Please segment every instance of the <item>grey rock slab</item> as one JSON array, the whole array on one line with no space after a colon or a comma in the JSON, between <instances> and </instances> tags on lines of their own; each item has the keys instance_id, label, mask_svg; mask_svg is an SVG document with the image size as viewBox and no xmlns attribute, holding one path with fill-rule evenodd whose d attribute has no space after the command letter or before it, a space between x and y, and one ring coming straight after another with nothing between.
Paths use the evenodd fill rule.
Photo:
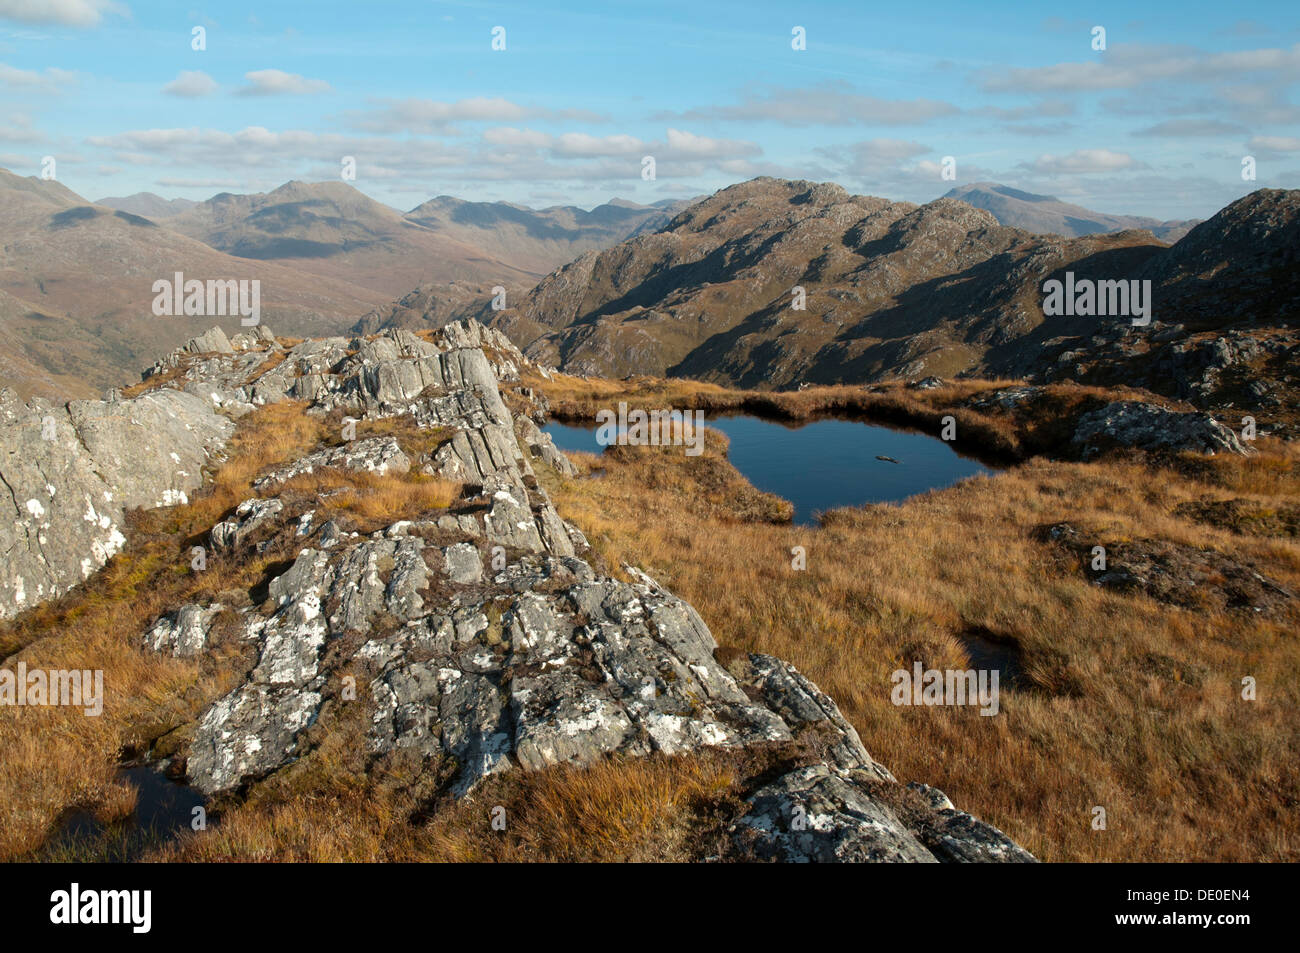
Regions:
<instances>
[{"instance_id":1,"label":"grey rock slab","mask_svg":"<svg viewBox=\"0 0 1300 953\"><path fill-rule=\"evenodd\" d=\"M1246 455L1253 451L1245 447L1233 431L1203 413L1174 411L1137 401L1118 401L1080 416L1071 442L1080 448L1085 458L1095 455L1107 446L1118 445L1152 450L1193 451L1208 454L1223 452Z\"/></svg>"},{"instance_id":2,"label":"grey rock slab","mask_svg":"<svg viewBox=\"0 0 1300 953\"><path fill-rule=\"evenodd\" d=\"M473 584L481 581L483 574L483 560L477 547L471 543L465 542L443 549L444 568L450 579L459 584Z\"/></svg>"},{"instance_id":3,"label":"grey rock slab","mask_svg":"<svg viewBox=\"0 0 1300 953\"><path fill-rule=\"evenodd\" d=\"M203 481L204 468L215 461L234 426L199 397L171 390L155 391L130 400L76 401L59 408L37 398L25 404L8 389L0 391L0 596L0 617L5 617L67 591L104 565L126 542L121 528L127 508L182 504Z\"/></svg>"},{"instance_id":4,"label":"grey rock slab","mask_svg":"<svg viewBox=\"0 0 1300 953\"><path fill-rule=\"evenodd\" d=\"M411 462L394 437L378 436L358 439L337 447L326 448L307 455L292 463L266 474L255 481L254 488L259 490L322 469L330 468L371 473L378 475L407 473L411 467Z\"/></svg>"},{"instance_id":5,"label":"grey rock slab","mask_svg":"<svg viewBox=\"0 0 1300 953\"><path fill-rule=\"evenodd\" d=\"M735 837L738 844L761 858L789 862L899 862L932 863L939 862L889 807L871 798L863 788L824 765L814 765L790 772L762 787L750 797L751 810L739 822Z\"/></svg>"}]
</instances>

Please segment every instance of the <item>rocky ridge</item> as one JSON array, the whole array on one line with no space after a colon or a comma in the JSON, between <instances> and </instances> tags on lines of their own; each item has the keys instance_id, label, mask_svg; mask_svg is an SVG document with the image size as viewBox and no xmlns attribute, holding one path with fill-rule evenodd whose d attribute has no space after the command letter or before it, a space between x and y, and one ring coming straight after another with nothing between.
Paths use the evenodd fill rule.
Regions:
<instances>
[{"instance_id":1,"label":"rocky ridge","mask_svg":"<svg viewBox=\"0 0 1300 953\"><path fill-rule=\"evenodd\" d=\"M499 333L468 322L452 325L428 339L395 329L372 339L307 341L281 352L268 344L259 373L248 374L248 351L178 354L156 393L203 399L227 413L291 397L309 402L308 414L342 412L359 421L406 416L441 439L425 453L401 453L405 467L464 485L463 493L445 510L362 533L278 492L290 473L264 474L257 493L211 530L210 546L229 554L254 553L276 534L291 534L298 555L268 583L264 603L186 605L161 617L140 637L143 649L196 658L235 647L247 661L241 680L184 729L177 756L194 787L211 796L236 796L275 771L311 756L323 726L336 725L359 706L370 769L413 758L452 796L468 796L490 774L621 756L803 744L816 753L753 791L730 836L745 856L783 860L1026 861L1034 858L997 830L957 810L937 791L904 788L870 755L834 703L785 662L763 655L719 663L713 636L694 609L632 566L625 581L598 573L584 557L589 548L581 533L558 516L534 468L568 464L532 419L509 411L497 382L514 379L527 360ZM290 466L374 469L403 451L387 439L364 436Z\"/></svg>"}]
</instances>

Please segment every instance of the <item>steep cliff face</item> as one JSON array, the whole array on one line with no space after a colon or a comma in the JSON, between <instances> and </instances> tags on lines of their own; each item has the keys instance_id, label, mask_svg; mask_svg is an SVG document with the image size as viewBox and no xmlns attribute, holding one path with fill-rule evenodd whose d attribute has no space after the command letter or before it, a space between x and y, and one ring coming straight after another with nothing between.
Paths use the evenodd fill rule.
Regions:
<instances>
[{"instance_id":1,"label":"steep cliff face","mask_svg":"<svg viewBox=\"0 0 1300 953\"><path fill-rule=\"evenodd\" d=\"M175 763L206 796L239 796L280 769L310 758L336 732L355 731L369 772L386 772L413 759L453 798L468 795L489 775L627 756L804 745L804 756L753 789L729 836L745 856L785 860L1030 861L1034 858L999 831L955 809L942 794L922 786L903 787L875 760L833 702L785 662L763 654L719 662L713 637L697 611L633 566L619 580L594 569L583 534L560 518L538 478L538 467L572 468L531 418L508 409L497 381L515 379L527 360L498 332L471 323L450 325L431 339L395 330L371 339L307 341L284 350L267 334L226 347L214 336L159 363L154 389L128 403L138 419L147 407L184 410L188 441L197 448L196 423L214 420L213 441L230 426L215 410L238 417L262 403L298 398L309 415L338 413L367 424L402 421L429 438L404 447L388 436L349 436L257 478L256 493L210 529L207 548L230 560L289 550L297 555L271 575L260 604L244 597L180 606L156 619L139 637L141 650L235 667L225 690L173 736ZM365 532L328 515L328 495L304 496L303 476L329 472L412 473L462 487L448 505ZM111 454L91 426L83 425L90 459L133 472L183 438L158 428L150 444L120 440ZM120 492L122 505L151 500L156 484L146 481Z\"/></svg>"}]
</instances>

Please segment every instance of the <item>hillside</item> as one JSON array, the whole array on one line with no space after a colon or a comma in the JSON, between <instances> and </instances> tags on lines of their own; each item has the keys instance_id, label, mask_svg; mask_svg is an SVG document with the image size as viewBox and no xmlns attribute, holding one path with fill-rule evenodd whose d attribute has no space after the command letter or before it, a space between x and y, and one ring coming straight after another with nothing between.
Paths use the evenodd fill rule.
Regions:
<instances>
[{"instance_id":1,"label":"hillside","mask_svg":"<svg viewBox=\"0 0 1300 953\"><path fill-rule=\"evenodd\" d=\"M197 203L191 200L180 198L169 200L150 192L140 192L127 196L102 198L93 203L101 206L138 215L158 221L177 215L194 207Z\"/></svg>"},{"instance_id":2,"label":"hillside","mask_svg":"<svg viewBox=\"0 0 1300 953\"><path fill-rule=\"evenodd\" d=\"M98 667L114 690L100 715L0 706L0 858L49 860L754 861L1294 860L1294 815L1276 811L1300 786L1295 767L1297 532L1295 444L1262 436L1250 447L1214 417L1136 390L998 381L742 392L680 379L580 380L534 365L497 331L460 322L432 332L282 342L273 335L200 335L125 394L58 407L0 390L0 475L13 492L14 518L0 526L0 656L34 666ZM958 420L962 447L997 456L1008 467L892 505L835 509L814 526L790 526L788 504L754 488L729 462L727 440L711 429L698 458L669 446L622 446L569 459L538 426L550 416L577 423L615 402L758 413L795 423L837 414L933 432L948 414ZM915 665L962 670L992 664L1003 674L996 719L961 705L900 706L889 686ZM144 778L184 795L184 809L143 830ZM1237 693L1242 656L1253 659L1263 691L1246 711ZM1087 804L1118 805L1114 837L1098 837L1088 824ZM207 826L194 831L188 805L205 806ZM501 806L510 824L496 828L485 805ZM1098 571L1091 547L1100 542L1111 563ZM793 548L804 547L808 565L792 572ZM1247 836L1271 824L1277 838Z\"/></svg>"},{"instance_id":3,"label":"hillside","mask_svg":"<svg viewBox=\"0 0 1300 953\"><path fill-rule=\"evenodd\" d=\"M26 394L42 388L53 396L84 396L117 384L197 333L195 317L157 317L152 313L153 283L180 273L198 279L260 279L262 320L275 323L290 335L325 334L386 300L386 295L331 276L318 276L269 262L249 260L226 254L137 215L93 205L57 182L20 177L0 169L0 234L4 234L0 267L0 292L5 293L3 332L19 344L12 358L18 371L22 363L33 369L8 383ZM239 318L202 318L204 328L218 322L232 333L240 329ZM60 381L70 381L71 391L60 390Z\"/></svg>"},{"instance_id":4,"label":"hillside","mask_svg":"<svg viewBox=\"0 0 1300 953\"><path fill-rule=\"evenodd\" d=\"M648 207L616 199L588 211L570 206L558 206L536 210L505 202L469 202L441 195L406 213L406 219L447 237L481 249L494 256L540 276L589 251L603 249L642 232L655 230L667 223L686 202L664 201Z\"/></svg>"},{"instance_id":5,"label":"hillside","mask_svg":"<svg viewBox=\"0 0 1300 953\"><path fill-rule=\"evenodd\" d=\"M1230 331L1241 324L1273 358L1287 360L1297 342L1292 333L1297 292L1295 228L1300 214L1300 192L1262 190L1232 204L1170 248L1142 229L1065 239L1000 225L991 213L947 197L919 206L850 194L835 185L758 178L719 192L680 213L660 231L635 237L603 252L587 254L549 275L504 311L492 311L480 299L472 314L509 334L533 359L576 373L619 378L634 373L684 376L738 386L775 388L933 376L1011 376L1102 381L1088 366L1105 365L1109 381L1124 381L1186 398L1147 372L1142 355L1185 345L1182 336ZM1151 280L1153 313L1146 329L1133 328L1129 316L1044 315L1044 282L1065 279L1068 271L1077 280ZM796 286L805 290L805 310L794 308Z\"/></svg>"},{"instance_id":6,"label":"hillside","mask_svg":"<svg viewBox=\"0 0 1300 953\"><path fill-rule=\"evenodd\" d=\"M685 210L660 231L581 258L546 277L515 308L496 314L481 309L479 316L504 330L536 359L576 372L618 377L630 373L669 373L746 386L790 387L802 382L861 382L891 376L951 375L980 369L989 350L1028 333L1041 322L1038 285L1043 277L1068 265L1085 274L1135 266L1165 247L1140 231L1062 240L999 225L990 213L944 198L923 206L853 195L834 185L761 178L725 189ZM805 310L794 308L796 285L806 291Z\"/></svg>"}]
</instances>

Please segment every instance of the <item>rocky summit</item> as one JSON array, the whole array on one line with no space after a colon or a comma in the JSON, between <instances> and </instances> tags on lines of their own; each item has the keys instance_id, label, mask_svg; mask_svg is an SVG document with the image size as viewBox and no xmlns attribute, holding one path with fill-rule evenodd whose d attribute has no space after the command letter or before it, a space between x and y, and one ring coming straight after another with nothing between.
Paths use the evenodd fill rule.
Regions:
<instances>
[{"instance_id":1,"label":"rocky summit","mask_svg":"<svg viewBox=\"0 0 1300 953\"><path fill-rule=\"evenodd\" d=\"M369 772L382 775L398 761L437 765L437 789L452 800L469 798L491 776L630 757L802 747L805 755L756 783L728 831L732 849L745 857L789 861L1034 861L1026 850L924 785L903 786L870 753L834 702L786 661L759 653L719 659L715 639L696 609L633 565L619 579L594 569L585 535L559 516L539 477L539 468L572 474L573 466L537 426L538 404L509 409L500 386L509 381L516 401L521 367L542 373L499 332L465 321L423 337L396 328L370 338L326 338L284 346L265 330L229 339L217 329L200 336L149 369L140 395L54 408L5 396L4 478L16 512L4 557L9 613L57 595L96 570L121 544L122 508L176 503L203 480L204 467L221 454L235 419L270 403L301 400L308 415L340 421L341 440L256 476L254 491L199 541L207 552L238 561L268 552L273 538L292 540L293 557L272 569L259 602L235 597L182 605L164 613L138 634L139 651L226 667L224 688L172 735L172 767L208 798L241 798L324 743L321 727L354 718ZM461 489L445 509L361 531L328 515L328 489L312 500L292 491L305 477L325 471L446 481ZM370 429L401 424L427 439L406 442Z\"/></svg>"}]
</instances>

